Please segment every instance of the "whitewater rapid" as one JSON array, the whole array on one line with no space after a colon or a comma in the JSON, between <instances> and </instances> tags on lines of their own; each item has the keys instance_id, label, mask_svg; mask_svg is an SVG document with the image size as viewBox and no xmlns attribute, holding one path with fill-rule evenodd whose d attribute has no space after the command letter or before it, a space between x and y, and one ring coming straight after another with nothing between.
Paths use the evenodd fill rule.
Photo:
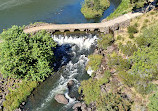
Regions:
<instances>
[{"instance_id":1,"label":"whitewater rapid","mask_svg":"<svg viewBox=\"0 0 158 111\"><path fill-rule=\"evenodd\" d=\"M60 52L65 52L68 53L68 56L63 55L59 61L61 65L61 67L64 63L64 68L60 68L65 71L63 71L59 79L55 84L55 88L54 86L49 92L47 96L43 99L41 103L37 108L33 109L35 111L44 111L48 107L50 102L53 100L55 95L58 94L64 94L65 96L69 101L68 105L63 106L60 110L67 107L72 107L72 103L73 105L77 100L75 97L73 98L70 97L68 93L67 83L71 80L72 80L75 82L75 86L74 91L75 89L76 91L80 84L80 80L78 78L86 73L85 68L86 65L88 61L88 57L87 56L91 53L92 53L96 44L97 36L94 36L91 34L84 36L71 36L53 35L52 37L58 44L58 48L59 48L56 53L62 51ZM68 62L68 57L72 57L71 58ZM58 57L62 54L60 53L57 55Z\"/></svg>"}]
</instances>

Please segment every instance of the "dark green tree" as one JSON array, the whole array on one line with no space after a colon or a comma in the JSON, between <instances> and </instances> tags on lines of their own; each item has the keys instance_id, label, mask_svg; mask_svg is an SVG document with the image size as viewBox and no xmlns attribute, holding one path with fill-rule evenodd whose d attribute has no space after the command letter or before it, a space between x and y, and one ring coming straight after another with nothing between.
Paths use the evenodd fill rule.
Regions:
<instances>
[{"instance_id":1,"label":"dark green tree","mask_svg":"<svg viewBox=\"0 0 158 111\"><path fill-rule=\"evenodd\" d=\"M13 26L13 27L7 30L3 31L1 35L0 35L3 41L1 44L0 49L0 70L1 72L5 77L10 76L14 77L15 78L23 78L40 81L44 80L53 70L52 63L53 65L54 54L52 48L56 46L56 44L49 34L46 33L46 31L42 31L37 33L34 35L25 34L22 28L17 26Z\"/></svg>"}]
</instances>

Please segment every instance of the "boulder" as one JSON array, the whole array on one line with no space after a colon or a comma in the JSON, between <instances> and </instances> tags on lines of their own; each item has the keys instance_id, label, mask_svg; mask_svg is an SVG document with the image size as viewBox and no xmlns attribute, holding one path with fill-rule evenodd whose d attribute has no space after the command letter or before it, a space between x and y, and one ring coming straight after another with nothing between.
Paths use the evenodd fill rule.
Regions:
<instances>
[{"instance_id":1,"label":"boulder","mask_svg":"<svg viewBox=\"0 0 158 111\"><path fill-rule=\"evenodd\" d=\"M81 107L82 104L79 102L75 104L74 105L72 108L73 109L77 109L75 108Z\"/></svg>"},{"instance_id":2,"label":"boulder","mask_svg":"<svg viewBox=\"0 0 158 111\"><path fill-rule=\"evenodd\" d=\"M72 86L73 86L75 82L72 80L70 80L67 84L67 86L70 90Z\"/></svg>"},{"instance_id":3,"label":"boulder","mask_svg":"<svg viewBox=\"0 0 158 111\"><path fill-rule=\"evenodd\" d=\"M55 95L54 99L59 103L64 104L68 104L68 101L63 94L59 94Z\"/></svg>"}]
</instances>

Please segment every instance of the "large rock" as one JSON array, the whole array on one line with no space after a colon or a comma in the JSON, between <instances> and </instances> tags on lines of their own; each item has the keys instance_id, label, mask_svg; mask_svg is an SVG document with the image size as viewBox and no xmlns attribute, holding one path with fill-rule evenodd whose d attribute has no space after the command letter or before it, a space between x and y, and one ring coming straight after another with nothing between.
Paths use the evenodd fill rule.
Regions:
<instances>
[{"instance_id":1,"label":"large rock","mask_svg":"<svg viewBox=\"0 0 158 111\"><path fill-rule=\"evenodd\" d=\"M68 104L68 101L63 94L59 94L55 95L54 99L59 103L64 104Z\"/></svg>"},{"instance_id":2,"label":"large rock","mask_svg":"<svg viewBox=\"0 0 158 111\"><path fill-rule=\"evenodd\" d=\"M72 87L75 83L73 80L71 80L67 83L67 86L70 90Z\"/></svg>"}]
</instances>

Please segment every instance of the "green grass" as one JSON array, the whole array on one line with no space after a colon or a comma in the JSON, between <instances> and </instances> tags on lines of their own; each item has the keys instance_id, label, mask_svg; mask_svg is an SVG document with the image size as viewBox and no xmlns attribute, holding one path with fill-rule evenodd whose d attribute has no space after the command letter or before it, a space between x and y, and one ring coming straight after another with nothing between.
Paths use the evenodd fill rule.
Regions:
<instances>
[{"instance_id":1,"label":"green grass","mask_svg":"<svg viewBox=\"0 0 158 111\"><path fill-rule=\"evenodd\" d=\"M122 0L122 1L116 10L111 14L109 14L111 15L107 17L107 21L108 20L115 18L119 16L127 13L132 11L132 7L133 8L131 4L130 5L130 0Z\"/></svg>"},{"instance_id":2,"label":"green grass","mask_svg":"<svg viewBox=\"0 0 158 111\"><path fill-rule=\"evenodd\" d=\"M22 102L26 100L27 96L29 96L34 88L36 88L38 84L38 82L34 81L22 81L22 82L18 84L18 88L17 88L13 90L10 88L9 87L10 92L7 96L6 94L6 99L3 103L3 105L6 111L12 111L19 107Z\"/></svg>"}]
</instances>

